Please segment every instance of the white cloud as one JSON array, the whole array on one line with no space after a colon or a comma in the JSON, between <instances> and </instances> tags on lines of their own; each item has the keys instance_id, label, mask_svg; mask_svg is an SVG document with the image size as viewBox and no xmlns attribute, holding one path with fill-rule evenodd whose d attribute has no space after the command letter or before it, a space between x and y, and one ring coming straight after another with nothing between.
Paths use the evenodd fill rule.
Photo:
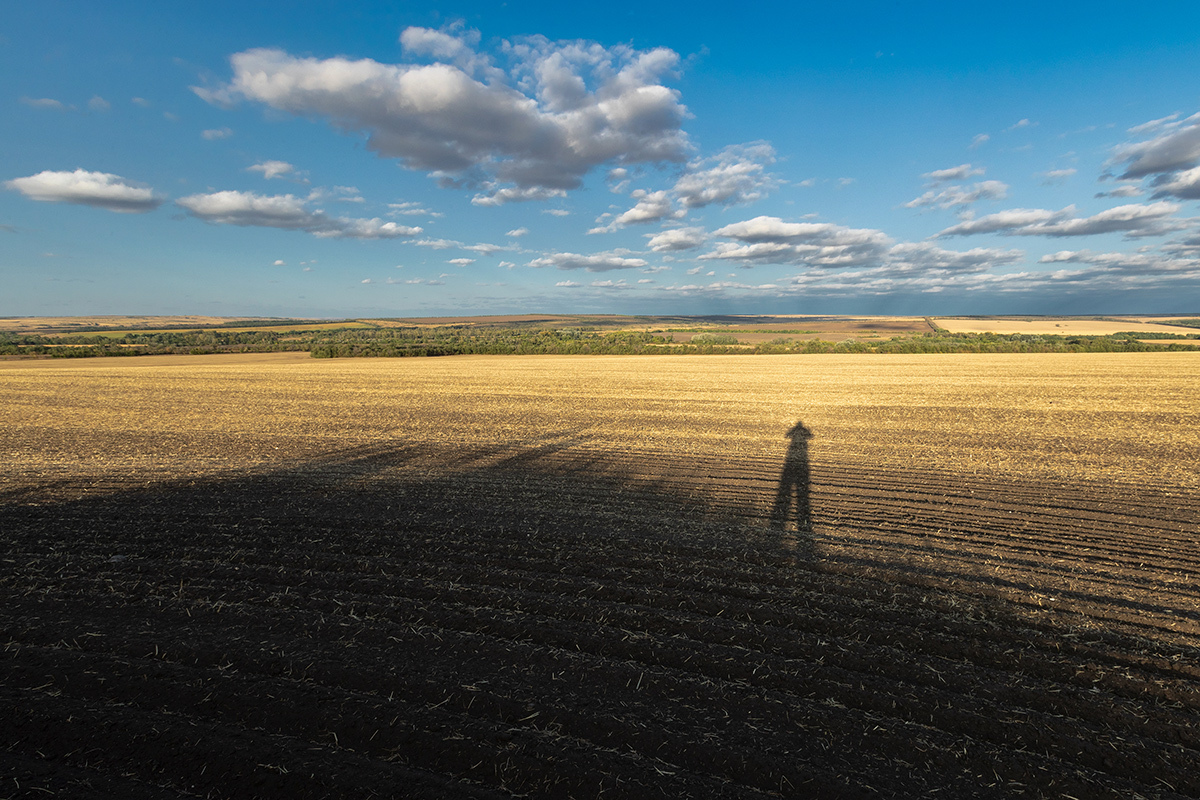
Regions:
<instances>
[{"instance_id":1,"label":"white cloud","mask_svg":"<svg viewBox=\"0 0 1200 800\"><path fill-rule=\"evenodd\" d=\"M471 199L472 204L482 206L497 206L512 202L523 202L565 197L567 192L563 189L540 187L521 187L489 188L486 193L478 194Z\"/></svg>"},{"instance_id":2,"label":"white cloud","mask_svg":"<svg viewBox=\"0 0 1200 800\"><path fill-rule=\"evenodd\" d=\"M643 190L634 191L632 196L638 200L637 204L632 208L615 217L610 227L653 222L682 216L684 212L673 210L671 200L666 191L647 192Z\"/></svg>"},{"instance_id":3,"label":"white cloud","mask_svg":"<svg viewBox=\"0 0 1200 800\"><path fill-rule=\"evenodd\" d=\"M649 248L655 252L669 252L693 249L700 247L707 241L707 235L704 229L699 227L669 229L656 234L647 234Z\"/></svg>"},{"instance_id":4,"label":"white cloud","mask_svg":"<svg viewBox=\"0 0 1200 800\"><path fill-rule=\"evenodd\" d=\"M959 206L969 205L984 199L1002 199L1007 197L1008 185L1000 181L990 180L977 183L969 188L958 186L950 186L941 191L930 190L916 198L902 205L907 208L914 208L936 206L943 209Z\"/></svg>"},{"instance_id":5,"label":"white cloud","mask_svg":"<svg viewBox=\"0 0 1200 800\"><path fill-rule=\"evenodd\" d=\"M88 108L95 112L101 113L109 111L111 108L111 104L106 100L98 95L94 95L88 102Z\"/></svg>"},{"instance_id":6,"label":"white cloud","mask_svg":"<svg viewBox=\"0 0 1200 800\"><path fill-rule=\"evenodd\" d=\"M1005 235L1017 235L1063 237L1120 232L1129 237L1138 237L1158 235L1185 228L1188 222L1167 219L1181 208L1176 204L1164 201L1146 205L1132 204L1115 207L1086 218L1075 217L1074 205L1056 212L1040 209L1015 209L960 223L940 232L937 237L957 236L996 232Z\"/></svg>"},{"instance_id":7,"label":"white cloud","mask_svg":"<svg viewBox=\"0 0 1200 800\"><path fill-rule=\"evenodd\" d=\"M1145 193L1141 188L1135 185L1122 185L1110 191L1095 193L1094 198L1124 198L1141 196Z\"/></svg>"},{"instance_id":8,"label":"white cloud","mask_svg":"<svg viewBox=\"0 0 1200 800\"><path fill-rule=\"evenodd\" d=\"M566 280L554 283L556 287L571 288L575 288L583 285L575 281Z\"/></svg>"},{"instance_id":9,"label":"white cloud","mask_svg":"<svg viewBox=\"0 0 1200 800\"><path fill-rule=\"evenodd\" d=\"M286 262L283 260L278 260L278 259L273 262L273 266L286 266Z\"/></svg>"},{"instance_id":10,"label":"white cloud","mask_svg":"<svg viewBox=\"0 0 1200 800\"><path fill-rule=\"evenodd\" d=\"M579 186L586 172L609 161L622 165L684 161L691 144L680 126L687 114L677 92L661 82L678 68L679 56L665 47L643 52L622 44L608 49L590 42L552 42L540 36L504 42L503 54L512 65L506 74L491 65L491 59L474 51L477 33L410 28L400 36L407 53L435 58L431 64L385 64L369 59L295 57L279 49L251 49L231 56L233 79L217 89L192 88L201 98L221 106L243 97L301 117L324 117L343 132L366 132L368 147L384 157L399 159L406 167L449 178L482 182L490 188L474 202L485 205L558 196Z\"/></svg>"},{"instance_id":11,"label":"white cloud","mask_svg":"<svg viewBox=\"0 0 1200 800\"><path fill-rule=\"evenodd\" d=\"M1015 263L1025 259L1024 251L989 248L976 248L966 251L956 251L946 250L927 242L914 243L900 243L891 248L886 257L887 273L918 272L927 275L935 271L956 273L983 272L999 266Z\"/></svg>"},{"instance_id":12,"label":"white cloud","mask_svg":"<svg viewBox=\"0 0 1200 800\"><path fill-rule=\"evenodd\" d=\"M577 270L581 269L591 272L602 272L645 267L648 263L640 258L629 258L627 252L618 250L587 255L583 255L567 252L553 253L531 260L527 266L537 268L552 267L562 270Z\"/></svg>"},{"instance_id":13,"label":"white cloud","mask_svg":"<svg viewBox=\"0 0 1200 800\"><path fill-rule=\"evenodd\" d=\"M131 97L131 102L136 105L143 108L147 108L152 105L150 101L144 98L140 97Z\"/></svg>"},{"instance_id":14,"label":"white cloud","mask_svg":"<svg viewBox=\"0 0 1200 800\"><path fill-rule=\"evenodd\" d=\"M225 139L231 137L233 134L232 128L224 127L219 129L208 129L201 132L202 138L211 141Z\"/></svg>"},{"instance_id":15,"label":"white cloud","mask_svg":"<svg viewBox=\"0 0 1200 800\"><path fill-rule=\"evenodd\" d=\"M1149 130L1161 131L1157 136L1145 141L1123 145L1114 150L1110 163L1123 163L1127 166L1121 177L1131 179L1192 168L1200 164L1200 113L1181 121L1156 120L1130 131Z\"/></svg>"},{"instance_id":16,"label":"white cloud","mask_svg":"<svg viewBox=\"0 0 1200 800\"><path fill-rule=\"evenodd\" d=\"M629 177L630 172L627 168L621 167L610 169L606 177L606 181L609 185L609 190L614 193L622 193L626 190L630 183Z\"/></svg>"},{"instance_id":17,"label":"white cloud","mask_svg":"<svg viewBox=\"0 0 1200 800\"><path fill-rule=\"evenodd\" d=\"M985 133L981 133L974 136L969 146L969 149L977 149L991 139L990 135Z\"/></svg>"},{"instance_id":18,"label":"white cloud","mask_svg":"<svg viewBox=\"0 0 1200 800\"><path fill-rule=\"evenodd\" d=\"M1200 167L1161 176L1152 183L1155 190L1155 197L1171 196L1182 199L1200 200Z\"/></svg>"},{"instance_id":19,"label":"white cloud","mask_svg":"<svg viewBox=\"0 0 1200 800\"><path fill-rule=\"evenodd\" d=\"M1031 123L1030 119L1025 118L1020 120L1004 130L1007 131L1011 131L1030 126L1037 123Z\"/></svg>"},{"instance_id":20,"label":"white cloud","mask_svg":"<svg viewBox=\"0 0 1200 800\"><path fill-rule=\"evenodd\" d=\"M1038 176L1042 178L1043 185L1050 185L1062 183L1068 178L1076 174L1078 170L1074 168L1065 168L1038 173Z\"/></svg>"},{"instance_id":21,"label":"white cloud","mask_svg":"<svg viewBox=\"0 0 1200 800\"><path fill-rule=\"evenodd\" d=\"M306 231L320 238L388 239L415 235L423 232L420 227L402 226L376 218L366 219L328 216L324 211L309 209L305 200L289 194L266 196L252 192L223 191L214 193L192 195L178 199L175 203L194 216L207 222L240 226L255 226Z\"/></svg>"},{"instance_id":22,"label":"white cloud","mask_svg":"<svg viewBox=\"0 0 1200 800\"><path fill-rule=\"evenodd\" d=\"M525 227L519 227L508 231L505 235L508 237L515 238L524 236L529 233L529 229Z\"/></svg>"},{"instance_id":23,"label":"white cloud","mask_svg":"<svg viewBox=\"0 0 1200 800\"><path fill-rule=\"evenodd\" d=\"M1010 209L976 219L967 220L937 233L937 237L959 236L1006 231L1033 226L1068 217L1074 213L1074 205L1057 212L1041 209Z\"/></svg>"},{"instance_id":24,"label":"white cloud","mask_svg":"<svg viewBox=\"0 0 1200 800\"><path fill-rule=\"evenodd\" d=\"M560 217L564 217L570 215L571 212L569 210L561 209L544 209L542 213Z\"/></svg>"},{"instance_id":25,"label":"white cloud","mask_svg":"<svg viewBox=\"0 0 1200 800\"><path fill-rule=\"evenodd\" d=\"M470 45L462 39L443 32L421 27L409 27L402 32L399 40L406 51L417 56L430 56L437 59L446 60L452 60L465 53L470 53Z\"/></svg>"},{"instance_id":26,"label":"white cloud","mask_svg":"<svg viewBox=\"0 0 1200 800\"><path fill-rule=\"evenodd\" d=\"M448 260L447 262L456 266L462 267L467 266L476 262L476 259L463 257L465 258L456 258Z\"/></svg>"},{"instance_id":27,"label":"white cloud","mask_svg":"<svg viewBox=\"0 0 1200 800\"><path fill-rule=\"evenodd\" d=\"M852 266L878 262L893 243L885 233L872 229L853 229L829 223L785 222L778 217L760 216L753 219L726 226L715 231L715 235L736 240L740 244L720 243L715 250L699 257L703 259L720 259L756 263L793 264L832 268Z\"/></svg>"},{"instance_id":28,"label":"white cloud","mask_svg":"<svg viewBox=\"0 0 1200 800\"><path fill-rule=\"evenodd\" d=\"M1180 112L1175 112L1167 116L1154 120L1129 128L1127 133L1138 135L1157 130L1176 120L1181 116Z\"/></svg>"},{"instance_id":29,"label":"white cloud","mask_svg":"<svg viewBox=\"0 0 1200 800\"><path fill-rule=\"evenodd\" d=\"M67 110L67 106L58 100L50 98L31 98L22 96L19 101L23 104L34 108L52 110Z\"/></svg>"},{"instance_id":30,"label":"white cloud","mask_svg":"<svg viewBox=\"0 0 1200 800\"><path fill-rule=\"evenodd\" d=\"M391 210L388 216L418 216L441 217L441 213L428 210L422 203L409 201L411 202L389 203L388 206Z\"/></svg>"},{"instance_id":31,"label":"white cloud","mask_svg":"<svg viewBox=\"0 0 1200 800\"><path fill-rule=\"evenodd\" d=\"M492 255L498 252L510 251L516 248L487 243L479 243L474 245L462 245L461 249L476 253L482 255Z\"/></svg>"},{"instance_id":32,"label":"white cloud","mask_svg":"<svg viewBox=\"0 0 1200 800\"><path fill-rule=\"evenodd\" d=\"M255 172L260 172L265 179L269 179L284 177L295 172L295 167L291 164L287 162L278 160L268 160L248 167L246 171Z\"/></svg>"},{"instance_id":33,"label":"white cloud","mask_svg":"<svg viewBox=\"0 0 1200 800\"><path fill-rule=\"evenodd\" d=\"M777 179L765 171L766 166L775 162L775 150L764 141L750 144L731 146L712 157L692 161L688 166L688 171L674 184L673 193L685 208L700 208L711 204L730 205L751 202L762 198L779 183Z\"/></svg>"},{"instance_id":34,"label":"white cloud","mask_svg":"<svg viewBox=\"0 0 1200 800\"><path fill-rule=\"evenodd\" d=\"M436 239L424 238L426 239L414 240L406 243L438 250L462 247L462 243L457 241L442 238Z\"/></svg>"},{"instance_id":35,"label":"white cloud","mask_svg":"<svg viewBox=\"0 0 1200 800\"><path fill-rule=\"evenodd\" d=\"M62 202L86 205L123 213L138 213L151 211L159 206L165 198L159 196L149 187L114 174L77 169L73 171L44 171L35 175L6 181L4 185L8 188L19 192L30 199L46 202Z\"/></svg>"},{"instance_id":36,"label":"white cloud","mask_svg":"<svg viewBox=\"0 0 1200 800\"><path fill-rule=\"evenodd\" d=\"M931 185L969 179L968 178L985 174L985 169L973 167L970 163L966 163L955 167L932 171L922 175Z\"/></svg>"}]
</instances>

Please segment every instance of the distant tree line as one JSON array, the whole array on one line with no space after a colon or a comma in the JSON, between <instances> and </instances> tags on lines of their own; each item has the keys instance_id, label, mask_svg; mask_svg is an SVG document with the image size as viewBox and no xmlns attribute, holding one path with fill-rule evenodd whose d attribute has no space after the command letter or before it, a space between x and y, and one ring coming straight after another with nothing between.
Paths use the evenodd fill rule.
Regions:
<instances>
[{"instance_id":1,"label":"distant tree line","mask_svg":"<svg viewBox=\"0 0 1200 800\"><path fill-rule=\"evenodd\" d=\"M930 332L897 336L881 341L803 339L780 337L761 343L741 343L733 334L711 330L692 336L689 342L675 343L669 331L605 331L583 328L539 328L521 325L489 327L450 325L431 327L408 326L284 331L229 331L217 329L97 335L78 334L50 336L0 332L0 355L72 357L307 351L315 358L356 357L425 357L451 355L546 355L737 354L902 353L1033 353L1056 352L1136 352L1193 349L1197 346L1170 341L1200 338L1200 334L1180 334L1129 332L1100 336ZM1160 340L1163 344L1145 342L1141 339Z\"/></svg>"},{"instance_id":2,"label":"distant tree line","mask_svg":"<svg viewBox=\"0 0 1200 800\"><path fill-rule=\"evenodd\" d=\"M128 332L121 335L76 334L53 336L22 334L0 332L0 355L36 355L58 357L126 356L160 354L201 354L231 352L272 352L290 350L301 351L310 349L310 343L305 337L306 332L248 331L211 330L165 331L149 333Z\"/></svg>"}]
</instances>

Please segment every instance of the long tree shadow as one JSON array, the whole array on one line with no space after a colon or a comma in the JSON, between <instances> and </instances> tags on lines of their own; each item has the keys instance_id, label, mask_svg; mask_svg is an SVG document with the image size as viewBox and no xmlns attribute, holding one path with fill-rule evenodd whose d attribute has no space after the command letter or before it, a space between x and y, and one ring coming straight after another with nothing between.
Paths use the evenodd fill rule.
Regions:
<instances>
[{"instance_id":1,"label":"long tree shadow","mask_svg":"<svg viewBox=\"0 0 1200 800\"><path fill-rule=\"evenodd\" d=\"M800 420L785 435L791 440L785 458L770 519L770 528L780 541L805 554L811 554L813 549L812 512L810 493L810 473L809 440L814 437L812 431Z\"/></svg>"}]
</instances>

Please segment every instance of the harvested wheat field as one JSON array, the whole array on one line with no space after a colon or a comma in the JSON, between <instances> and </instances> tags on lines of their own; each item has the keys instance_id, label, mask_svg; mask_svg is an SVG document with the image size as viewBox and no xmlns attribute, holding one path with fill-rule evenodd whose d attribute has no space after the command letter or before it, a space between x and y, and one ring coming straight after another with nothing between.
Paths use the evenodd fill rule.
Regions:
<instances>
[{"instance_id":1,"label":"harvested wheat field","mask_svg":"<svg viewBox=\"0 0 1200 800\"><path fill-rule=\"evenodd\" d=\"M1107 355L575 357L313 360L294 354L0 363L0 634L0 796L177 797L919 797L1200 797L1200 352Z\"/></svg>"}]
</instances>

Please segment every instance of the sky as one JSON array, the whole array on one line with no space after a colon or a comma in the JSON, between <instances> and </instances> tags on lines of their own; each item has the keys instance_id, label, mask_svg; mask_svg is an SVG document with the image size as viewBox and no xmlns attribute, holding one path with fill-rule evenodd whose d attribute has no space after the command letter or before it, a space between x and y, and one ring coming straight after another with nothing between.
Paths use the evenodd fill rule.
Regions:
<instances>
[{"instance_id":1,"label":"sky","mask_svg":"<svg viewBox=\"0 0 1200 800\"><path fill-rule=\"evenodd\" d=\"M760 3L364 2L0 2L0 315L174 314L335 318L534 313L699 314L1200 314L1200 3L1022 2L975 4L933 2Z\"/></svg>"}]
</instances>

